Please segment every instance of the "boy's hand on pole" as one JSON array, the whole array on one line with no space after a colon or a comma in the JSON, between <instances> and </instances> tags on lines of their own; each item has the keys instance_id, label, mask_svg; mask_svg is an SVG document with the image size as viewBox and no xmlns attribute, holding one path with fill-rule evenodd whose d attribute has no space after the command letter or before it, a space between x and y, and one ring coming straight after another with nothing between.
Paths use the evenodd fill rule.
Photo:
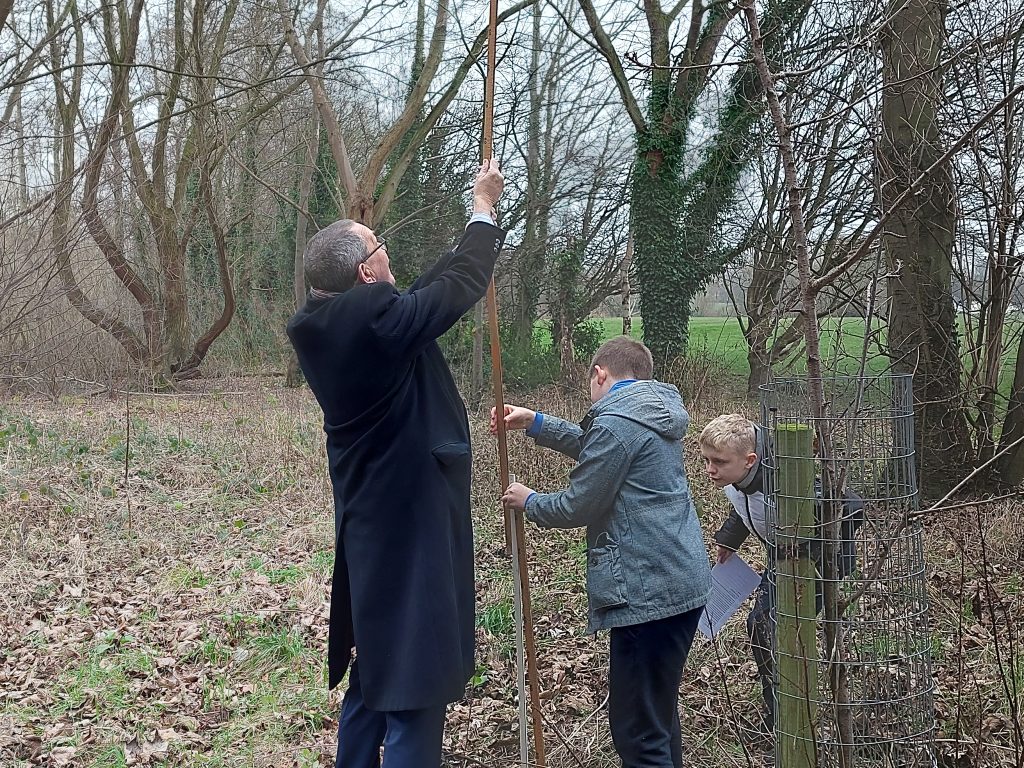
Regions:
<instances>
[{"instance_id":1,"label":"boy's hand on pole","mask_svg":"<svg viewBox=\"0 0 1024 768\"><path fill-rule=\"evenodd\" d=\"M502 503L507 510L525 512L525 504L527 499L534 491L525 485L516 482L511 484L502 496Z\"/></svg>"},{"instance_id":2,"label":"boy's hand on pole","mask_svg":"<svg viewBox=\"0 0 1024 768\"><path fill-rule=\"evenodd\" d=\"M532 425L536 417L536 412L526 408L505 404L504 408L505 416L505 430L526 430ZM490 411L490 430L491 434L497 434L496 408L492 407Z\"/></svg>"}]
</instances>

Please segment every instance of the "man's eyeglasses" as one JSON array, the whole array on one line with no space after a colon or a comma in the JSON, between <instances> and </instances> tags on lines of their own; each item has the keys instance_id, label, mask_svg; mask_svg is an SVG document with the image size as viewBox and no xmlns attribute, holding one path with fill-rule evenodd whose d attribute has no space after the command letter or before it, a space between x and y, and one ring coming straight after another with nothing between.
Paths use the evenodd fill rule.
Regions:
<instances>
[{"instance_id":1,"label":"man's eyeglasses","mask_svg":"<svg viewBox=\"0 0 1024 768\"><path fill-rule=\"evenodd\" d=\"M365 255L356 265L356 269L353 275L353 285L358 281L358 269L359 265L364 263L375 253L382 248L386 248L387 239L378 236L378 244Z\"/></svg>"},{"instance_id":2,"label":"man's eyeglasses","mask_svg":"<svg viewBox=\"0 0 1024 768\"><path fill-rule=\"evenodd\" d=\"M366 256L362 259L360 263L366 262L372 255L382 248L386 248L387 240L382 237L378 237L378 242L377 246L368 252Z\"/></svg>"}]
</instances>

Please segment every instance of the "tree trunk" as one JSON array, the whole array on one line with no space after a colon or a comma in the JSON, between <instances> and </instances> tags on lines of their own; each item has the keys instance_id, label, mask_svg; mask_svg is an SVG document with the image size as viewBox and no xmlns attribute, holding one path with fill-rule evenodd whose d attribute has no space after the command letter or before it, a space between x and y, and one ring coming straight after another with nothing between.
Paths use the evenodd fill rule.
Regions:
<instances>
[{"instance_id":1,"label":"tree trunk","mask_svg":"<svg viewBox=\"0 0 1024 768\"><path fill-rule=\"evenodd\" d=\"M785 360L789 355L795 354L797 347L804 342L804 333L803 316L799 315L769 343L773 326L772 317L764 316L755 321L752 317L744 333L748 346L748 363L751 371L748 376L747 393L749 397L755 398L759 397L759 386L768 383L771 376L772 363Z\"/></svg>"},{"instance_id":2,"label":"tree trunk","mask_svg":"<svg viewBox=\"0 0 1024 768\"><path fill-rule=\"evenodd\" d=\"M23 91L23 85L19 84L14 87L15 91L12 95L14 99L14 121L19 188L18 193L18 202L23 206L28 204L28 178L25 148L25 137L22 95ZM21 70L20 48L16 47L16 72ZM3 21L0 19L0 30L3 30ZM11 25L13 30L15 22L13 18ZM0 0L1 4L5 0Z\"/></svg>"},{"instance_id":3,"label":"tree trunk","mask_svg":"<svg viewBox=\"0 0 1024 768\"><path fill-rule=\"evenodd\" d=\"M966 473L971 449L960 389L961 367L951 283L956 208L955 195L948 165L934 169L914 194L899 202L898 196L942 155L937 112L943 98L939 63L944 45L944 3L933 0L891 0L888 11L889 25L882 38L883 75L882 132L878 153L878 172L883 209L891 215L882 235L889 266L889 353L897 371L914 373L917 450L923 491L942 492Z\"/></svg>"},{"instance_id":4,"label":"tree trunk","mask_svg":"<svg viewBox=\"0 0 1024 768\"><path fill-rule=\"evenodd\" d=\"M295 231L294 260L294 274L293 281L295 308L300 308L305 301L306 288L304 280L303 254L306 246L308 221L308 208L319 143L319 123L317 115L314 111L310 118L310 133L307 139L305 161L300 177L298 207ZM286 375L286 387L297 387L301 385L303 378L295 350L289 345L289 357Z\"/></svg>"},{"instance_id":5,"label":"tree trunk","mask_svg":"<svg viewBox=\"0 0 1024 768\"><path fill-rule=\"evenodd\" d=\"M632 336L631 292L630 273L633 260L634 248L634 231L631 226L629 233L626 249L626 253L621 266L621 304L622 336Z\"/></svg>"},{"instance_id":6,"label":"tree trunk","mask_svg":"<svg viewBox=\"0 0 1024 768\"><path fill-rule=\"evenodd\" d=\"M1015 132L1020 129L1014 122L1015 104L1012 98L1007 105L1005 113L1002 162L1001 204L999 213L997 242L998 264L993 266L991 279L999 285L1003 308L1008 306L1012 299L1012 288L1015 278L1019 275L1024 255L1016 248L1023 223L1014 209L1020 210L1020 203L1013 185L1018 172L1016 162L1020 157L1020 141ZM999 443L1000 455L995 464L997 481L1001 484L1014 487L1024 481L1024 338L1017 342L1016 362L1007 411L1002 426ZM998 387L1002 358L1002 326L997 337L990 328L991 347L1000 344L1000 352L988 361L992 369L988 376L993 400ZM1005 308L999 319L1005 321Z\"/></svg>"},{"instance_id":7,"label":"tree trunk","mask_svg":"<svg viewBox=\"0 0 1024 768\"><path fill-rule=\"evenodd\" d=\"M558 340L559 358L559 367L562 380L568 382L573 380L575 371L575 352L573 342L573 326L572 319L569 315L569 310L562 305L558 310L560 316L559 325L561 329Z\"/></svg>"},{"instance_id":8,"label":"tree trunk","mask_svg":"<svg viewBox=\"0 0 1024 768\"><path fill-rule=\"evenodd\" d=\"M527 184L525 218L525 232L515 277L515 299L513 303L512 344L526 350L532 342L534 324L537 316L537 305L540 299L542 281L538 279L544 268L546 241L547 191L544 183L548 169L542 169L540 160L542 95L542 87L540 75L542 42L541 31L542 3L533 7L532 37L533 44L528 82L529 104L526 168L527 172Z\"/></svg>"},{"instance_id":9,"label":"tree trunk","mask_svg":"<svg viewBox=\"0 0 1024 768\"><path fill-rule=\"evenodd\" d=\"M1010 398L1000 440L1000 456L996 462L998 478L1001 485L1012 487L1024 482L1024 337L1018 343L1013 381L1011 387Z\"/></svg>"},{"instance_id":10,"label":"tree trunk","mask_svg":"<svg viewBox=\"0 0 1024 768\"><path fill-rule=\"evenodd\" d=\"M984 346L982 392L978 407L977 429L978 433L977 452L979 465L985 465L995 457L997 419L996 415L1000 375L1002 370L1006 319L1013 296L1013 291L1024 257L1015 246L1024 220L1016 210L1020 204L1014 182L1018 173L1016 165L1020 157L1015 111L1015 100L1011 99L1005 108L1002 132L999 174L998 204L995 211L995 221L990 229L988 269L989 297L980 338Z\"/></svg>"},{"instance_id":11,"label":"tree trunk","mask_svg":"<svg viewBox=\"0 0 1024 768\"><path fill-rule=\"evenodd\" d=\"M692 260L680 259L681 243L679 225L681 182L682 139L661 131L661 121L652 115L652 124L658 126L660 135L640 135L638 157L633 176L632 209L635 230L645 234L635 245L644 341L652 352L657 375L664 376L676 360L686 354L691 303L697 291L699 272ZM670 147L672 151L666 152L663 147Z\"/></svg>"},{"instance_id":12,"label":"tree trunk","mask_svg":"<svg viewBox=\"0 0 1024 768\"><path fill-rule=\"evenodd\" d=\"M199 367L205 358L212 344L228 327L234 315L236 304L228 257L228 248L225 235L218 219L214 198L210 168L211 162L202 163L200 174L200 191L217 256L219 280L223 299L222 312L201 337L195 342L190 356L179 365L175 378L180 379L198 377Z\"/></svg>"},{"instance_id":13,"label":"tree trunk","mask_svg":"<svg viewBox=\"0 0 1024 768\"><path fill-rule=\"evenodd\" d=\"M749 370L747 382L747 397L753 399L758 399L760 387L768 382L771 369L767 342L768 338L767 330L764 323L751 322L748 332L744 334L747 342L748 350L747 357Z\"/></svg>"},{"instance_id":14,"label":"tree trunk","mask_svg":"<svg viewBox=\"0 0 1024 768\"><path fill-rule=\"evenodd\" d=\"M164 372L176 372L181 369L191 350L191 336L185 267L185 252L175 232L156 233L163 281L163 343L164 359L162 367ZM170 222L166 222L164 226L170 229Z\"/></svg>"},{"instance_id":15,"label":"tree trunk","mask_svg":"<svg viewBox=\"0 0 1024 768\"><path fill-rule=\"evenodd\" d=\"M989 277L991 288L984 326L983 341L984 354L980 397L977 406L977 455L979 464L985 464L991 460L995 453L996 410L1000 375L1002 367L1003 335L1010 294L1005 274L1000 266L1004 253L990 255Z\"/></svg>"}]
</instances>

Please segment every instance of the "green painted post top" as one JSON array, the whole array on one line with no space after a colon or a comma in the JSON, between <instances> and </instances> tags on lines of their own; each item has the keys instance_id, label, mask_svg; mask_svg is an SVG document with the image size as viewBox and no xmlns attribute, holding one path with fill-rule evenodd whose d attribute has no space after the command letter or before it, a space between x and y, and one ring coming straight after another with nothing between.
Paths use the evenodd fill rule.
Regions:
<instances>
[{"instance_id":1,"label":"green painted post top","mask_svg":"<svg viewBox=\"0 0 1024 768\"><path fill-rule=\"evenodd\" d=\"M799 432L811 430L811 426L800 422L784 421L778 423L776 426L777 431Z\"/></svg>"}]
</instances>

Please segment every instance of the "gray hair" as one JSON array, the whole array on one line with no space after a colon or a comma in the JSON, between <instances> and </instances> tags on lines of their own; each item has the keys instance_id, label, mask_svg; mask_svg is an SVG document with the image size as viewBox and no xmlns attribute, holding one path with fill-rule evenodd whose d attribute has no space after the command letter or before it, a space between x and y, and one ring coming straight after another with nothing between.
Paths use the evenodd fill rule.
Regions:
<instances>
[{"instance_id":1,"label":"gray hair","mask_svg":"<svg viewBox=\"0 0 1024 768\"><path fill-rule=\"evenodd\" d=\"M303 254L303 261L305 280L308 287L335 293L339 293L349 289L356 283L356 267L367 257L367 246L365 240L353 230L355 222L349 219L341 219L320 230L309 239Z\"/></svg>"}]
</instances>

